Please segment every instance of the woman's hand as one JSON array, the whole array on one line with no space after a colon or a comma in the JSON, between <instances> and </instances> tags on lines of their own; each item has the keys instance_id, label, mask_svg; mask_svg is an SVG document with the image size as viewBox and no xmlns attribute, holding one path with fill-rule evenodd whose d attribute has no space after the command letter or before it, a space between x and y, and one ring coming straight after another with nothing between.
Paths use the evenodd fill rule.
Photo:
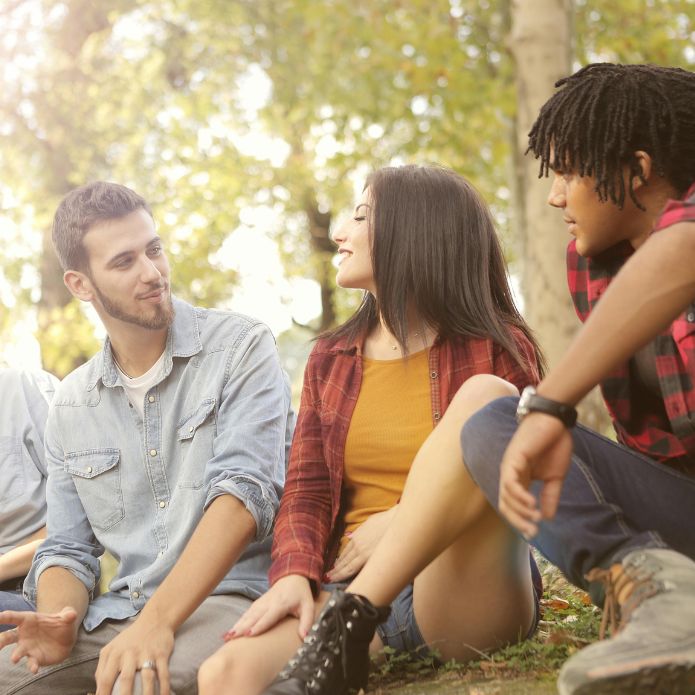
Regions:
<instances>
[{"instance_id":1,"label":"woman's hand","mask_svg":"<svg viewBox=\"0 0 695 695\"><path fill-rule=\"evenodd\" d=\"M238 637L247 636L256 636L270 629L286 616L293 616L299 619L298 633L302 641L313 624L315 609L315 605L309 581L306 577L299 575L288 575L278 580L267 593L257 599L232 628L224 636L225 641Z\"/></svg>"},{"instance_id":2,"label":"woman's hand","mask_svg":"<svg viewBox=\"0 0 695 695\"><path fill-rule=\"evenodd\" d=\"M386 511L373 514L350 535L349 540L336 560L334 566L327 574L328 581L335 582L346 580L357 574L365 564L394 517L397 505Z\"/></svg>"}]
</instances>

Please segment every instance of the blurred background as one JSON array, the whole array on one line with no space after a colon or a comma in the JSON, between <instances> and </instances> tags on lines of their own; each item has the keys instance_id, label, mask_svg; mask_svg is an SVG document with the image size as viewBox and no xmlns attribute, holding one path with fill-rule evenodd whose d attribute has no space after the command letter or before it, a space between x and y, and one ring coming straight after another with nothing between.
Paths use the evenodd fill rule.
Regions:
<instances>
[{"instance_id":1,"label":"blurred background","mask_svg":"<svg viewBox=\"0 0 695 695\"><path fill-rule=\"evenodd\" d=\"M590 61L647 62L692 68L695 63L695 0L280 0L0 0L0 358L16 367L44 367L61 377L94 354L103 336L88 308L70 299L50 243L50 223L57 203L69 189L100 178L130 185L150 201L173 266L172 286L177 295L202 306L234 309L261 317L275 331L284 363L298 384L311 337L345 317L360 299L358 293L335 289L334 249L329 237L371 169L387 164L437 161L470 177L494 210L521 306L553 363L579 325L567 297L564 267L565 227L558 212L546 209L547 181L538 180L538 162L524 155L527 131L556 80Z\"/></svg>"}]
</instances>

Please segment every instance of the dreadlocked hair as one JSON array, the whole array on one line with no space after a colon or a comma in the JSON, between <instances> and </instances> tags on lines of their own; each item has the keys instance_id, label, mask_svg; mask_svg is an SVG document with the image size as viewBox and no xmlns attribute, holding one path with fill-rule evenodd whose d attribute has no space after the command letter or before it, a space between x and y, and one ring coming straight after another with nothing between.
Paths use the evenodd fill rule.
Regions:
<instances>
[{"instance_id":1,"label":"dreadlocked hair","mask_svg":"<svg viewBox=\"0 0 695 695\"><path fill-rule=\"evenodd\" d=\"M582 176L594 176L599 199L605 201L609 199L620 208L624 206L626 191L625 165L629 168L628 187L630 198L641 209L645 209L637 200L632 186L633 176L644 180L635 152L640 149L650 155L656 173L664 178L676 188L679 195L683 195L695 180L695 73L678 68L649 65L626 65L606 63L597 63L586 66L570 76L556 82L555 87L560 89L545 103L529 134L529 148L540 161L539 178L548 175L549 170L575 172Z\"/></svg>"}]
</instances>

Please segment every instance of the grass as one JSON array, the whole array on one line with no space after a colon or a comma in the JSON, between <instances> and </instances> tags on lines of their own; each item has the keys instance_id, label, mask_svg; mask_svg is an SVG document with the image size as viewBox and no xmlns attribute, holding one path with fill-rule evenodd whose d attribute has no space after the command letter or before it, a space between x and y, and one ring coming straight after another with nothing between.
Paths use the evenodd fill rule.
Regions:
<instances>
[{"instance_id":1,"label":"grass","mask_svg":"<svg viewBox=\"0 0 695 695\"><path fill-rule=\"evenodd\" d=\"M398 654L387 648L379 662L374 664L369 691L370 695L522 695L550 695L555 693L554 682L558 671L564 661L576 651L597 638L600 615L585 593L569 584L557 569L537 554L536 559L543 575L544 591L541 622L534 638L505 648L490 654L482 654L480 659L464 664L452 661L440 665L434 657L415 659L406 654ZM116 570L116 562L107 556L104 561L104 573L108 577Z\"/></svg>"},{"instance_id":2,"label":"grass","mask_svg":"<svg viewBox=\"0 0 695 695\"><path fill-rule=\"evenodd\" d=\"M568 584L556 568L540 558L538 562L544 579L544 593L541 622L534 638L505 648L490 654L482 654L480 659L463 664L453 661L438 666L434 657L417 659L386 649L383 660L375 665L370 680L370 693L447 693L526 693L555 692L554 683L557 673L563 662L577 650L597 639L600 620L600 614L585 593Z\"/></svg>"}]
</instances>

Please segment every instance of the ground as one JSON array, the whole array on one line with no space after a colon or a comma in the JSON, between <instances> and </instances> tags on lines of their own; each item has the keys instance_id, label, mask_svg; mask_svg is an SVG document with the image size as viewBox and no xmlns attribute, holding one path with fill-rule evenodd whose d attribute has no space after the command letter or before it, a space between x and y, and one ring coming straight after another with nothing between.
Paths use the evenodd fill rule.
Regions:
<instances>
[{"instance_id":1,"label":"ground","mask_svg":"<svg viewBox=\"0 0 695 695\"><path fill-rule=\"evenodd\" d=\"M555 682L559 668L570 655L598 637L600 611L594 607L586 594L568 584L556 568L540 559L539 563L543 575L545 591L542 606L542 618L536 635L533 639L489 655L482 655L479 661L463 665L451 662L437 668L432 661L410 661L400 656L388 655L385 663L375 666L369 683L369 695L540 695L552 695L556 693Z\"/></svg>"},{"instance_id":2,"label":"ground","mask_svg":"<svg viewBox=\"0 0 695 695\"><path fill-rule=\"evenodd\" d=\"M556 694L555 682L560 666L573 653L598 637L600 611L594 607L586 594L568 584L557 569L536 554L544 583L544 598L542 604L542 618L537 633L533 639L489 655L481 654L481 660L464 665L453 662L436 667L433 659L411 661L400 655L387 654L384 662L374 667L370 680L368 695L550 695ZM115 570L115 562L108 557L105 561L104 574L109 577Z\"/></svg>"}]
</instances>

